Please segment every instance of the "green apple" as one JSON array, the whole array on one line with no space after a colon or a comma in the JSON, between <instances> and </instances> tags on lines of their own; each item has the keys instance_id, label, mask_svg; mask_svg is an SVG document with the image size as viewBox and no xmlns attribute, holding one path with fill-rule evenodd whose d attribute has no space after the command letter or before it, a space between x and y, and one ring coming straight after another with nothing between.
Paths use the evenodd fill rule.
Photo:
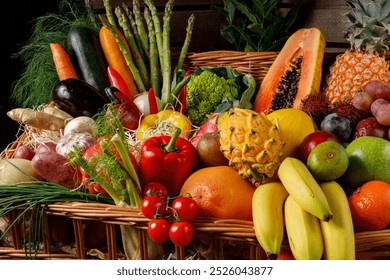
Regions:
<instances>
[{"instance_id":1,"label":"green apple","mask_svg":"<svg viewBox=\"0 0 390 280\"><path fill-rule=\"evenodd\" d=\"M318 144L310 153L307 159L307 166L310 171L315 179L319 181L328 181L335 180L339 178L344 174L348 167L349 161L347 152L343 145L337 142L333 141L325 141L325 142Z\"/></svg>"},{"instance_id":2,"label":"green apple","mask_svg":"<svg viewBox=\"0 0 390 280\"><path fill-rule=\"evenodd\" d=\"M390 184L390 141L382 138L371 136L363 136L355 139L345 148L349 157L349 165L347 170L341 178L343 184L347 187L354 189L371 180L380 180Z\"/></svg>"}]
</instances>

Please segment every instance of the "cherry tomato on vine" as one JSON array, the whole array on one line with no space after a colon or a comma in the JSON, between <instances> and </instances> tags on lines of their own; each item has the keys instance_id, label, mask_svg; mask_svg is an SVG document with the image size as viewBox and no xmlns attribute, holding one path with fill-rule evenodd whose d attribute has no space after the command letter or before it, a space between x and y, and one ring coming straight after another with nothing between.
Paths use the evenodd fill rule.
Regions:
<instances>
[{"instance_id":1,"label":"cherry tomato on vine","mask_svg":"<svg viewBox=\"0 0 390 280\"><path fill-rule=\"evenodd\" d=\"M170 224L168 220L164 219L153 219L149 222L148 227L148 234L152 241L156 242L157 243L162 243L168 240L169 238L169 232Z\"/></svg>"},{"instance_id":2,"label":"cherry tomato on vine","mask_svg":"<svg viewBox=\"0 0 390 280\"><path fill-rule=\"evenodd\" d=\"M165 210L165 201L163 198L155 196L147 196L142 200L141 205L141 211L146 218L153 219L156 213L157 214L163 214Z\"/></svg>"},{"instance_id":3,"label":"cherry tomato on vine","mask_svg":"<svg viewBox=\"0 0 390 280\"><path fill-rule=\"evenodd\" d=\"M190 197L180 196L173 200L171 207L176 211L181 221L190 221L194 219L197 215L198 211L198 205L194 199Z\"/></svg>"},{"instance_id":4,"label":"cherry tomato on vine","mask_svg":"<svg viewBox=\"0 0 390 280\"><path fill-rule=\"evenodd\" d=\"M146 185L143 189L143 197L150 196L161 196L162 198L166 198L167 196L167 190L165 186L160 183L156 182L151 182L147 184Z\"/></svg>"},{"instance_id":5,"label":"cherry tomato on vine","mask_svg":"<svg viewBox=\"0 0 390 280\"><path fill-rule=\"evenodd\" d=\"M193 229L190 223L185 221L179 221L181 222L176 222L172 223L169 229L169 237L170 239L175 245L184 247L185 246L189 245L193 238L193 233L194 235Z\"/></svg>"}]
</instances>

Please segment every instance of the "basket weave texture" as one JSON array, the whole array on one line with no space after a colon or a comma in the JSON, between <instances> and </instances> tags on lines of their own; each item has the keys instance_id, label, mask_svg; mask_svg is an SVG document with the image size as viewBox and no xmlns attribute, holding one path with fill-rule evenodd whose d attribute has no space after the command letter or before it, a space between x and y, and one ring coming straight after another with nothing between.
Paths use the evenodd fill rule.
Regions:
<instances>
[{"instance_id":1,"label":"basket weave texture","mask_svg":"<svg viewBox=\"0 0 390 280\"><path fill-rule=\"evenodd\" d=\"M185 67L188 69L195 70L200 66L206 67L229 66L241 73L249 74L253 76L258 84L260 84L276 57L278 53L276 52L245 52L221 50L222 51L213 51L197 53L189 53L185 62Z\"/></svg>"},{"instance_id":2,"label":"basket weave texture","mask_svg":"<svg viewBox=\"0 0 390 280\"><path fill-rule=\"evenodd\" d=\"M121 259L125 257L120 249L118 237L118 225L130 225L139 231L139 243L141 247L141 258L146 260L148 255L146 243L147 237L147 225L149 220L137 209L124 208L112 205L97 203L78 203L69 202L48 205L45 210L45 218L42 227L42 248L33 255L36 259ZM194 247L203 251L202 258L211 259L233 259L237 258L252 259L266 259L264 252L257 241L251 221L245 221L229 219L224 220L204 217L199 217L191 222L195 232ZM231 51L213 51L200 53L189 53L183 67L194 70L201 66L209 67L224 66L230 66L240 72L253 75L257 82L260 83L277 55L277 52L250 53ZM355 233L356 255L358 259L390 259L390 228L379 231ZM47 217L56 216L71 220L74 238L70 247L63 244L53 244L50 239L50 228ZM19 230L13 228L8 236L7 241L0 245L0 259L26 259L26 253L23 247L23 238ZM84 224L89 221L94 221L103 225L105 240L104 248L98 250L87 248L86 243L87 238L83 230ZM18 137L0 156L4 158L12 158L15 150L18 146L23 144L26 139L26 133L22 131ZM174 247L174 259L186 259L188 253L186 248ZM232 245L235 251L238 245L240 249L240 256L231 253ZM58 251L59 245L71 249ZM12 222L12 215L5 218ZM286 239L282 246L289 246Z\"/></svg>"}]
</instances>

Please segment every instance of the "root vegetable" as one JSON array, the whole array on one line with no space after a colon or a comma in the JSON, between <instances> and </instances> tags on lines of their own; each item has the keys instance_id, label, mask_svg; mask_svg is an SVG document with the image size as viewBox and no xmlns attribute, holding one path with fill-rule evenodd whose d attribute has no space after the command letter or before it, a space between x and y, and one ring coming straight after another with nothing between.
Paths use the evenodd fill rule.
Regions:
<instances>
[{"instance_id":1,"label":"root vegetable","mask_svg":"<svg viewBox=\"0 0 390 280\"><path fill-rule=\"evenodd\" d=\"M65 126L65 120L45 112L38 111L28 108L16 108L7 112L7 115L12 119L20 123L32 126L33 127L41 129L56 131L63 129Z\"/></svg>"},{"instance_id":2,"label":"root vegetable","mask_svg":"<svg viewBox=\"0 0 390 280\"><path fill-rule=\"evenodd\" d=\"M66 157L68 157L68 153L75 151L77 147L77 149L81 154L85 151L90 147L95 144L95 140L93 136L89 133L81 133L75 132L77 133L69 133L67 134L59 140L56 146L56 152Z\"/></svg>"},{"instance_id":3,"label":"root vegetable","mask_svg":"<svg viewBox=\"0 0 390 280\"><path fill-rule=\"evenodd\" d=\"M36 154L44 152L56 152L56 143L52 142L44 142L39 144L35 151Z\"/></svg>"},{"instance_id":4,"label":"root vegetable","mask_svg":"<svg viewBox=\"0 0 390 280\"><path fill-rule=\"evenodd\" d=\"M73 119L73 117L71 115L64 111L54 106L48 105L42 111L63 119L66 120Z\"/></svg>"},{"instance_id":5,"label":"root vegetable","mask_svg":"<svg viewBox=\"0 0 390 280\"><path fill-rule=\"evenodd\" d=\"M23 159L11 158L13 159L0 159L0 185L8 185L15 184L23 182L28 182L33 181L42 180L42 176L33 168L31 160Z\"/></svg>"},{"instance_id":6,"label":"root vegetable","mask_svg":"<svg viewBox=\"0 0 390 280\"><path fill-rule=\"evenodd\" d=\"M79 116L69 121L66 125L64 131L64 135L66 135L70 133L88 133L93 134L93 133L95 122L92 118L85 116Z\"/></svg>"},{"instance_id":7,"label":"root vegetable","mask_svg":"<svg viewBox=\"0 0 390 280\"><path fill-rule=\"evenodd\" d=\"M35 153L32 148L26 145L21 145L16 148L14 153L13 158L17 158L31 160L35 154Z\"/></svg>"},{"instance_id":8,"label":"root vegetable","mask_svg":"<svg viewBox=\"0 0 390 280\"><path fill-rule=\"evenodd\" d=\"M74 167L69 164L68 158L59 154L55 152L41 152L36 154L31 161L32 166L43 178L52 183L55 183L61 185L70 189L73 189L78 186L78 172Z\"/></svg>"},{"instance_id":9,"label":"root vegetable","mask_svg":"<svg viewBox=\"0 0 390 280\"><path fill-rule=\"evenodd\" d=\"M57 73L60 80L64 80L70 78L78 78L77 74L74 68L70 58L68 54L64 48L59 44L55 43L51 43L50 46L54 63L56 68Z\"/></svg>"}]
</instances>

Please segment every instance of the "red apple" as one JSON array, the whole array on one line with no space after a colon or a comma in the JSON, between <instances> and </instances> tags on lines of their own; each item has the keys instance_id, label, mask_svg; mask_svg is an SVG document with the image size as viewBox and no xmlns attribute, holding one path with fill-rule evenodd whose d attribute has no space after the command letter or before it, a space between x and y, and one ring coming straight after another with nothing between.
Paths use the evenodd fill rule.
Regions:
<instances>
[{"instance_id":1,"label":"red apple","mask_svg":"<svg viewBox=\"0 0 390 280\"><path fill-rule=\"evenodd\" d=\"M341 143L339 139L332 133L328 131L324 130L316 130L305 137L298 148L298 156L300 160L306 164L307 160L308 157L311 151L319 144L326 141L334 141L340 143Z\"/></svg>"}]
</instances>

